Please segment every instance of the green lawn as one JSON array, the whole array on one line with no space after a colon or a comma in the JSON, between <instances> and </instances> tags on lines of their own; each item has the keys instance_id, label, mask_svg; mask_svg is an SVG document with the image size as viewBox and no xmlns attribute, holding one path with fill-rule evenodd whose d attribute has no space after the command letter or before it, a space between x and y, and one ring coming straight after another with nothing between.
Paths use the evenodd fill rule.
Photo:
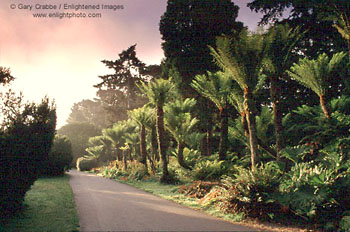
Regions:
<instances>
[{"instance_id":1,"label":"green lawn","mask_svg":"<svg viewBox=\"0 0 350 232\"><path fill-rule=\"evenodd\" d=\"M35 182L30 191L27 192L24 204L24 209L18 216L12 219L5 225L0 225L0 231L36 232L47 231L60 231L64 232L73 231L79 231L79 221L72 191L69 184L69 175L62 176L64 177L45 178L41 178Z\"/></svg>"}]
</instances>

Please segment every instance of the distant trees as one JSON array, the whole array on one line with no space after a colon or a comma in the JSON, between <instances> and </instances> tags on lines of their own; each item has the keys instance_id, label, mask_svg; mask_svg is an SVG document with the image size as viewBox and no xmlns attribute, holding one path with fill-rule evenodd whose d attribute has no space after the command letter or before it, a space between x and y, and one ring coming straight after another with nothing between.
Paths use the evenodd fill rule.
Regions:
<instances>
[{"instance_id":1,"label":"distant trees","mask_svg":"<svg viewBox=\"0 0 350 232\"><path fill-rule=\"evenodd\" d=\"M86 148L89 146L88 143L90 137L93 137L101 134L101 131L98 129L92 124L85 122L73 122L75 123L70 123L66 125L65 125L58 130L58 134L67 136L70 140L72 144L73 157L72 164L74 166L78 158L87 155Z\"/></svg>"},{"instance_id":2,"label":"distant trees","mask_svg":"<svg viewBox=\"0 0 350 232\"><path fill-rule=\"evenodd\" d=\"M93 125L97 128L101 129L106 127L112 124L109 120L108 116L110 116L104 106L102 102L97 100L98 99L92 100L85 99L77 103L75 103L71 109L71 112L67 121L68 124L81 123L88 123Z\"/></svg>"},{"instance_id":3,"label":"distant trees","mask_svg":"<svg viewBox=\"0 0 350 232\"><path fill-rule=\"evenodd\" d=\"M50 152L46 160L46 163L43 171L42 174L50 176L55 176L62 175L68 170L71 168L71 164L73 159L72 146L71 142L67 136L56 135Z\"/></svg>"},{"instance_id":4,"label":"distant trees","mask_svg":"<svg viewBox=\"0 0 350 232\"><path fill-rule=\"evenodd\" d=\"M119 59L112 61L104 60L102 61L108 68L113 70L115 73L104 75L98 77L103 81L95 85L95 87L100 89L104 88L118 90L122 91L125 95L127 104L127 110L131 109L131 104L135 102L135 96L138 91L137 84L142 80L144 81L148 79L148 75L146 75L146 65L137 58L136 53L136 44L131 46L127 49L123 51L119 54Z\"/></svg>"}]
</instances>

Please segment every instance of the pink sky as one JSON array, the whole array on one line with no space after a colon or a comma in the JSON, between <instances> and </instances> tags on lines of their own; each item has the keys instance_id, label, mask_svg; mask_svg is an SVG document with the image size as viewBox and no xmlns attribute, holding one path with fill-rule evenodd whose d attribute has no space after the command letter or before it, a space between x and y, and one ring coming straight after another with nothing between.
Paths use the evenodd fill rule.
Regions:
<instances>
[{"instance_id":1,"label":"pink sky","mask_svg":"<svg viewBox=\"0 0 350 232\"><path fill-rule=\"evenodd\" d=\"M35 0L0 0L0 65L11 68L13 75L17 78L12 84L15 89L23 91L25 97L31 101L38 101L46 95L55 100L57 106L58 122L58 128L64 125L73 104L84 99L91 99L95 97L96 89L92 87L99 81L98 76L110 73L100 61L104 59L113 60L117 59L120 52L136 42L138 57L147 64L159 64L164 55L161 46L161 37L158 24L161 16L166 11L166 0L51 0L47 1ZM79 11L87 14L92 12L101 13L102 18L73 18L69 19L47 18L34 18L32 13L55 13L59 10L23 10L18 9L20 2L29 5L33 5L46 3L56 5L65 3L70 4L104 4L123 5L125 9L113 11L101 10ZM250 29L254 29L260 16L245 7L248 0L234 1L241 8L238 19L244 22ZM10 9L12 3L17 9Z\"/></svg>"}]
</instances>

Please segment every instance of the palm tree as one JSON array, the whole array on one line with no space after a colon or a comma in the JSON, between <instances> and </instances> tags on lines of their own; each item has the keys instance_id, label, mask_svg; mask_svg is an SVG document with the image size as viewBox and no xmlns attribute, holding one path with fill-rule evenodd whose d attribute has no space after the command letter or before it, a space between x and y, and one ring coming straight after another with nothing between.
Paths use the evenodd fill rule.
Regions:
<instances>
[{"instance_id":1,"label":"palm tree","mask_svg":"<svg viewBox=\"0 0 350 232\"><path fill-rule=\"evenodd\" d=\"M111 141L113 147L116 153L116 155L118 159L119 162L120 160L121 162L122 158L120 147L125 143L125 140L123 138L124 132L125 134L125 129L123 125L124 124L119 123L115 123L112 128L109 128L105 129L104 136Z\"/></svg>"},{"instance_id":2,"label":"palm tree","mask_svg":"<svg viewBox=\"0 0 350 232\"><path fill-rule=\"evenodd\" d=\"M220 72L215 73L207 72L207 75L197 75L191 84L192 87L200 94L204 97L207 98L213 102L219 110L220 114L221 126L221 132L219 148L219 160L225 160L227 150L228 142L228 115L229 97L231 92L232 86L232 80L228 73Z\"/></svg>"},{"instance_id":3,"label":"palm tree","mask_svg":"<svg viewBox=\"0 0 350 232\"><path fill-rule=\"evenodd\" d=\"M324 53L318 56L317 60L311 60L307 58L300 59L299 62L294 64L290 69L290 71L287 71L290 76L297 81L306 87L309 88L319 96L320 105L323 111L326 118L330 119L330 113L327 107L327 102L326 104L325 97L326 93L329 86L327 79L331 77L333 72L338 68L343 59L347 54L343 52L341 52L333 55L332 59L330 61L328 56Z\"/></svg>"},{"instance_id":4,"label":"palm tree","mask_svg":"<svg viewBox=\"0 0 350 232\"><path fill-rule=\"evenodd\" d=\"M89 143L91 146L89 147L96 147L101 146L103 149L98 157L100 161L105 162L103 161L108 161L110 158L110 153L111 141L104 136L105 135L99 135L101 136L97 136L89 138Z\"/></svg>"},{"instance_id":5,"label":"palm tree","mask_svg":"<svg viewBox=\"0 0 350 232\"><path fill-rule=\"evenodd\" d=\"M156 112L156 124L158 147L159 153L162 160L162 167L163 171L161 179L161 182L168 182L169 180L168 164L166 152L165 136L164 121L164 112L163 108L165 104L169 99L171 97L174 90L174 86L169 80L161 79L156 79L147 84L143 82L138 86L143 93L147 96L151 104L155 106Z\"/></svg>"},{"instance_id":6,"label":"palm tree","mask_svg":"<svg viewBox=\"0 0 350 232\"><path fill-rule=\"evenodd\" d=\"M299 28L293 29L288 26L290 25L276 25L269 30L265 37L264 42L264 53L266 57L264 61L263 72L270 81L270 95L272 103L274 123L276 142L276 158L279 159L279 154L283 146L283 139L282 114L279 105L281 102L281 79L292 64L291 56L293 52L295 45L302 36L299 32Z\"/></svg>"},{"instance_id":7,"label":"palm tree","mask_svg":"<svg viewBox=\"0 0 350 232\"><path fill-rule=\"evenodd\" d=\"M238 40L235 41L225 36L217 37L217 49L210 47L213 56L216 62L225 72L229 73L232 79L239 85L243 92L244 104L244 109L246 116L249 134L249 140L251 155L252 170L255 170L257 155L257 144L258 146L255 117L256 113L255 102L253 98L253 91L258 84L262 65L263 55L263 37L258 34L250 34L245 30L240 33Z\"/></svg>"},{"instance_id":8,"label":"palm tree","mask_svg":"<svg viewBox=\"0 0 350 232\"><path fill-rule=\"evenodd\" d=\"M148 170L147 163L147 157L146 136L146 124L149 124L149 122L153 116L153 112L151 112L149 108L143 107L128 112L129 116L138 124L139 128L140 151L141 157L141 163L143 163L146 171Z\"/></svg>"},{"instance_id":9,"label":"palm tree","mask_svg":"<svg viewBox=\"0 0 350 232\"><path fill-rule=\"evenodd\" d=\"M194 126L198 123L198 119L192 117L190 112L196 104L196 100L187 98L184 101L180 100L176 100L175 102L167 104L165 107L165 125L168 130L172 135L176 141L178 146L177 147L177 156L179 164L183 167L190 170L192 169L185 161L183 156L183 152L187 141L190 141L189 137L193 132Z\"/></svg>"}]
</instances>

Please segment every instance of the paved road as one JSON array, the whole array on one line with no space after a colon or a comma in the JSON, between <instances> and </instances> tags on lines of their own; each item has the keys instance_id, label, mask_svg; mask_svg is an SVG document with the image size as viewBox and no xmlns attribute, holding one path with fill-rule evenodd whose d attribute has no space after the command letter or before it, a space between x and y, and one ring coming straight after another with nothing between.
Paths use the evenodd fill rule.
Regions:
<instances>
[{"instance_id":1,"label":"paved road","mask_svg":"<svg viewBox=\"0 0 350 232\"><path fill-rule=\"evenodd\" d=\"M73 190L80 220L81 231L253 231L255 230L212 217L192 209L185 207L143 191L136 188L94 175L71 170L68 174L70 175L70 184Z\"/></svg>"}]
</instances>

